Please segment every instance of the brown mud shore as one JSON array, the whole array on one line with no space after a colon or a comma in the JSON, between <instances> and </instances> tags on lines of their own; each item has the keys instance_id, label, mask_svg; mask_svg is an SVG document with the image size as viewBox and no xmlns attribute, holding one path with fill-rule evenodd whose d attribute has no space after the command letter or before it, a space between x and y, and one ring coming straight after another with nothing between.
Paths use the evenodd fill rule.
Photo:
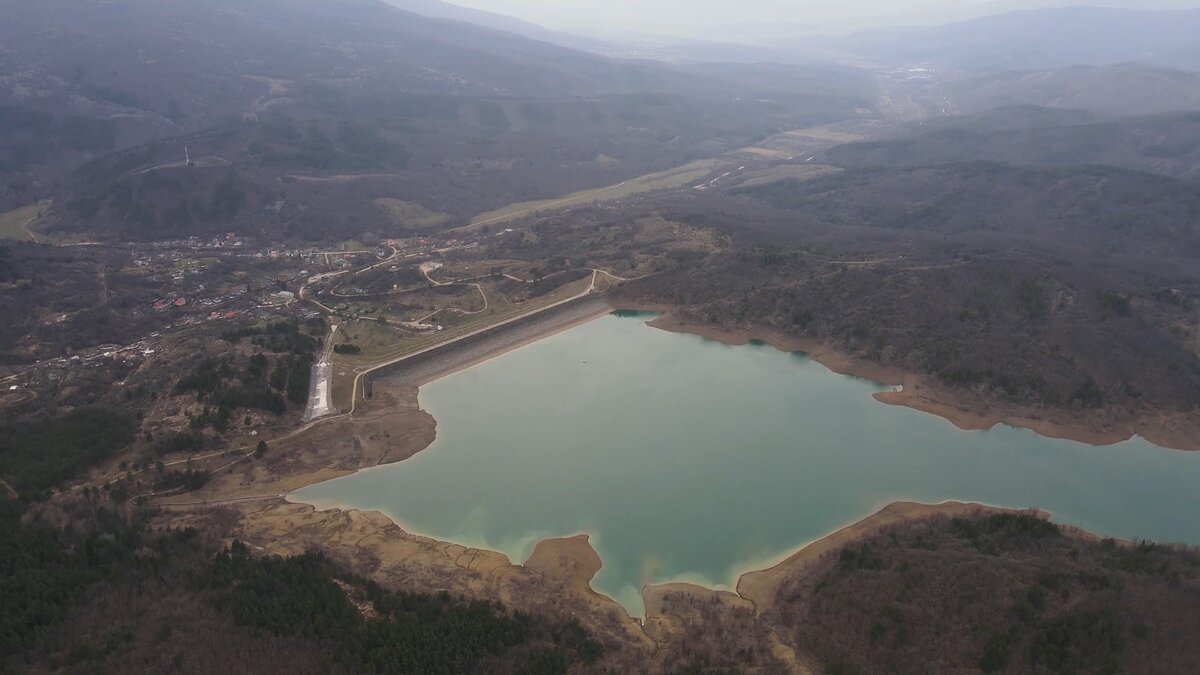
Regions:
<instances>
[{"instance_id":1,"label":"brown mud shore","mask_svg":"<svg viewBox=\"0 0 1200 675\"><path fill-rule=\"evenodd\" d=\"M1139 436L1158 446L1185 451L1200 451L1200 415L1194 412L1101 410L1097 411L1025 406L992 400L971 400L959 392L950 390L928 377L856 358L825 346L816 340L788 335L772 330L754 329L728 329L682 320L670 307L669 306L617 304L624 309L662 312L648 325L672 332L693 334L731 345L743 345L753 341L764 342L782 351L802 353L836 373L869 379L900 390L875 394L876 399L886 404L907 407L946 419L962 430L987 430L1001 424L1031 430L1043 436L1099 446L1117 444Z\"/></svg>"}]
</instances>

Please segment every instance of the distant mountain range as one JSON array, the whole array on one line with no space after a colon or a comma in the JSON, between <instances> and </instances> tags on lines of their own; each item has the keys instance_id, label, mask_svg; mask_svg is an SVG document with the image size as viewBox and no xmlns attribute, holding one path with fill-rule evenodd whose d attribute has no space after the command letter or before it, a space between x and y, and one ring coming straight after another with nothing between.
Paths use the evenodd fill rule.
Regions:
<instances>
[{"instance_id":1,"label":"distant mountain range","mask_svg":"<svg viewBox=\"0 0 1200 675\"><path fill-rule=\"evenodd\" d=\"M612 58L465 21L449 6L427 0L420 7L453 16L427 17L374 0L225 0L0 0L0 179L0 212L56 195L74 195L58 199L63 226L149 237L237 223L241 231L270 226L320 237L343 222L356 229L378 217L372 198L402 198L460 218L509 203L618 182L744 145L776 131L843 119L872 104L878 89L870 75L848 68L693 66ZM296 184L290 173L312 176L366 174L362 182ZM282 200L297 204L295 213L266 217L263 209ZM196 161L192 171L174 172L187 148ZM212 208L218 191L232 197L227 210Z\"/></svg>"},{"instance_id":2,"label":"distant mountain range","mask_svg":"<svg viewBox=\"0 0 1200 675\"><path fill-rule=\"evenodd\" d=\"M445 19L470 23L483 27L507 32L534 39L561 44L575 43L583 40L576 36L551 30L534 23L502 14L475 9L437 0L384 0L388 4L409 12L432 18Z\"/></svg>"},{"instance_id":3,"label":"distant mountain range","mask_svg":"<svg viewBox=\"0 0 1200 675\"><path fill-rule=\"evenodd\" d=\"M706 40L688 40L647 35L630 31L620 40L607 40L552 30L528 21L496 13L465 7L440 0L384 0L389 4L401 9L428 17L465 22L538 40L609 56L669 61L750 63L773 62L784 62L792 60L787 53L768 46Z\"/></svg>"},{"instance_id":4,"label":"distant mountain range","mask_svg":"<svg viewBox=\"0 0 1200 675\"><path fill-rule=\"evenodd\" d=\"M1169 11L1148 11L1091 7L1067 7L1009 12L940 26L875 30L838 38L818 40L794 40L788 47L798 52L810 52L814 46L877 65L924 64L967 70L1016 70L1058 68L1079 65L1110 65L1132 61L1182 68L1200 67L1200 9Z\"/></svg>"},{"instance_id":5,"label":"distant mountain range","mask_svg":"<svg viewBox=\"0 0 1200 675\"><path fill-rule=\"evenodd\" d=\"M370 95L532 97L593 96L633 91L666 90L690 78L655 64L632 64L465 22L432 18L397 9L377 0L110 0L50 0L34 3L0 0L0 69L5 75L0 95L0 174L18 167L29 168L90 153L207 128L224 120L260 116L272 110L301 107L335 113L352 98Z\"/></svg>"},{"instance_id":6,"label":"distant mountain range","mask_svg":"<svg viewBox=\"0 0 1200 675\"><path fill-rule=\"evenodd\" d=\"M974 113L1005 106L1028 105L1088 110L1111 116L1127 116L1200 110L1200 73L1136 64L1122 64L1108 67L1086 66L1024 71L999 71L956 75L942 79L940 85L953 104L957 113Z\"/></svg>"},{"instance_id":7,"label":"distant mountain range","mask_svg":"<svg viewBox=\"0 0 1200 675\"><path fill-rule=\"evenodd\" d=\"M703 37L773 45L792 41L797 36L838 36L866 31L904 27L935 26L972 20L1018 11L1087 7L1115 9L1162 11L1199 8L1200 2L1194 0L945 0L928 0L920 3L903 3L902 9L878 8L871 14L854 11L852 3L824 3L813 12L807 12L801 17L756 17L748 14L746 20L708 27Z\"/></svg>"},{"instance_id":8,"label":"distant mountain range","mask_svg":"<svg viewBox=\"0 0 1200 675\"><path fill-rule=\"evenodd\" d=\"M727 39L655 38L631 33L621 42L600 40L552 30L528 21L437 0L385 0L392 6L427 17L453 20L599 54L678 61L747 63L833 61L872 66L927 64L939 67L978 71L1047 69L1083 65L1100 66L1134 62L1189 69L1200 67L1200 8L1191 0L1165 0L1141 2L1122 0L1093 0L1088 7L1071 0L995 0L976 3L939 14L923 15L925 25L911 26L901 19L892 19L896 26L831 37L806 35L812 28L778 23L756 29L734 26L723 32ZM757 42L751 35L773 35Z\"/></svg>"},{"instance_id":9,"label":"distant mountain range","mask_svg":"<svg viewBox=\"0 0 1200 675\"><path fill-rule=\"evenodd\" d=\"M37 63L42 75L56 75L66 82L88 82L95 86L125 86L144 97L185 85L179 76L193 72L197 77L186 84L232 76L355 82L362 86L385 80L404 90L456 94L480 93L520 95L599 93L644 85L625 78L643 76L648 68L631 68L590 54L461 21L451 22L403 11L376 0L199 0L192 2L149 0L113 0L109 2L62 0L31 3L3 1L5 20L0 26L6 75L22 77L21 64Z\"/></svg>"}]
</instances>

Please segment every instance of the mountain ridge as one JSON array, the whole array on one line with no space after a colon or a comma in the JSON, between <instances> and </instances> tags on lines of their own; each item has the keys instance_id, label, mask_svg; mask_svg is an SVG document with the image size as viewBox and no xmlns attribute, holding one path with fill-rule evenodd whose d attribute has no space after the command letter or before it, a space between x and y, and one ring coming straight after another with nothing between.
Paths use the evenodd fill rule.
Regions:
<instances>
[{"instance_id":1,"label":"mountain ridge","mask_svg":"<svg viewBox=\"0 0 1200 675\"><path fill-rule=\"evenodd\" d=\"M1019 10L939 25L872 30L816 42L852 57L879 63L929 64L968 70L1020 70L1058 68L1081 65L1106 66L1126 62L1144 62L1163 66L1189 68L1200 66L1200 47L1193 36L1200 34L1200 9L1166 10L1143 10L1082 6ZM792 48L802 48L795 41Z\"/></svg>"}]
</instances>

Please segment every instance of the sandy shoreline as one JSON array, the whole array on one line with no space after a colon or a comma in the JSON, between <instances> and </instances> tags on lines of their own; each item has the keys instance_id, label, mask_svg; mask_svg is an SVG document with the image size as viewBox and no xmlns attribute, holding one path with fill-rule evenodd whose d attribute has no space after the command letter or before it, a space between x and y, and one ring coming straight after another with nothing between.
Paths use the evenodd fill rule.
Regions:
<instances>
[{"instance_id":1,"label":"sandy shoreline","mask_svg":"<svg viewBox=\"0 0 1200 675\"><path fill-rule=\"evenodd\" d=\"M736 625L737 617L768 615L780 586L821 569L818 564L845 546L876 534L888 526L930 518L996 513L1030 513L956 501L933 505L897 502L799 548L774 565L739 575L735 592L686 583L665 583L642 587L645 616L637 619L615 600L592 589L591 582L603 565L587 534L540 540L524 564L515 564L503 554L411 534L381 513L352 510L318 511L315 507L273 499L210 509L172 513L172 526L222 527L259 554L297 555L316 548L346 567L388 586L418 592L441 592L503 604L515 610L580 620L586 630L606 641L618 641L627 663L649 664L694 639L696 625ZM768 625L760 624L768 650L786 669L778 672L813 674L822 672L821 664L797 650ZM1094 535L1064 526L1066 535L1095 539Z\"/></svg>"},{"instance_id":2,"label":"sandy shoreline","mask_svg":"<svg viewBox=\"0 0 1200 675\"><path fill-rule=\"evenodd\" d=\"M787 575L806 568L826 554L877 532L885 526L937 516L965 516L986 513L1016 513L1030 510L970 502L950 501L934 504L901 501L894 502L805 543L787 548L772 556L749 559L738 565L727 581L687 579L687 575L644 585L638 590L645 611L640 615L614 597L596 589L590 584L603 567L603 557L592 543L596 533L580 532L568 535L529 538L530 546L521 546L527 550L532 549L523 563L514 563L513 551L502 551L491 548L484 542L456 539L452 543L408 526L397 516L379 510L363 511L338 504L309 502L297 499L291 494L281 496L288 504L312 510L316 514L359 514L382 519L410 537L485 554L500 564L534 570L552 576L557 583L605 604L617 605L629 620L648 619L654 615L653 607L660 604L663 593L687 590L691 593L730 597L762 607L771 589ZM1095 539L1101 538L1082 529L1062 525L1064 529ZM1050 518L1050 513L1036 511L1041 517ZM378 467L371 467L360 471L369 471Z\"/></svg>"},{"instance_id":3,"label":"sandy shoreline","mask_svg":"<svg viewBox=\"0 0 1200 675\"><path fill-rule=\"evenodd\" d=\"M864 518L834 531L799 548L779 562L759 570L748 571L740 575L737 582L737 594L753 603L761 609L773 604L778 586L789 575L804 571L816 563L824 556L845 546L875 534L887 526L938 516L970 516L988 513L1022 512L1018 510L966 502L950 501L938 504L926 504L911 502L895 502Z\"/></svg>"}]
</instances>

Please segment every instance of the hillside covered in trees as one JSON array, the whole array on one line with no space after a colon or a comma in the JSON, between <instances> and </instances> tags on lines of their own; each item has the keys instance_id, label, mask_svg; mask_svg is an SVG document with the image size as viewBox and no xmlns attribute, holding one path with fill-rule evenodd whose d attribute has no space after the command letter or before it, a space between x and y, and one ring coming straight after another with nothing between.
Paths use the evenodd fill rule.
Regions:
<instances>
[{"instance_id":1,"label":"hillside covered in trees","mask_svg":"<svg viewBox=\"0 0 1200 675\"><path fill-rule=\"evenodd\" d=\"M205 672L233 664L263 672L445 673L522 673L530 675L566 674L573 665L596 663L604 651L577 623L558 624L512 612L492 603L456 599L446 594L399 593L344 572L317 553L288 558L251 556L243 544L213 554L212 542L193 530L152 533L89 496L83 511L92 513L68 530L42 523L22 524L20 503L0 499L0 667L4 671Z\"/></svg>"},{"instance_id":2,"label":"hillside covered in trees","mask_svg":"<svg viewBox=\"0 0 1200 675\"><path fill-rule=\"evenodd\" d=\"M845 548L821 562L819 570L785 581L767 620L786 630L798 646L818 657L832 673L882 674L927 673L1182 673L1200 670L1200 649L1192 638L1200 629L1200 555L1196 551L1147 543L1126 543L1081 537L1030 514L996 514L977 518L943 518L895 526Z\"/></svg>"}]
</instances>

